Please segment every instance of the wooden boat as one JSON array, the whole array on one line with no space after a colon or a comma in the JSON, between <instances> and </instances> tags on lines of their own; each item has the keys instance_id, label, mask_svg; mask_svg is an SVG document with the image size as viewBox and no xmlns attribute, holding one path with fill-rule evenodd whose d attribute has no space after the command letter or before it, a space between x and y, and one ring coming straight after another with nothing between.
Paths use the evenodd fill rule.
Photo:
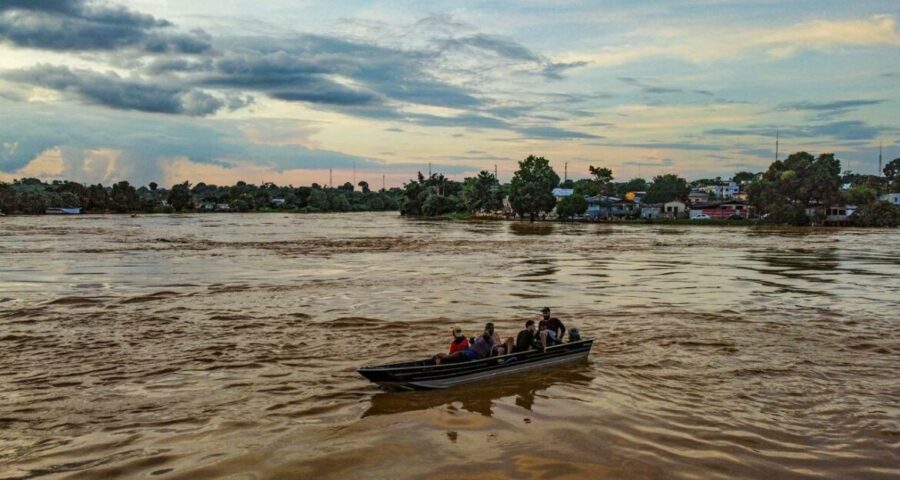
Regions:
<instances>
[{"instance_id":1,"label":"wooden boat","mask_svg":"<svg viewBox=\"0 0 900 480\"><path fill-rule=\"evenodd\" d=\"M585 339L574 342L560 344L549 347L544 352L533 350L465 362L435 365L431 359L377 366L363 367L357 370L363 377L388 389L405 390L439 389L528 370L547 367L563 363L588 358L594 339Z\"/></svg>"}]
</instances>

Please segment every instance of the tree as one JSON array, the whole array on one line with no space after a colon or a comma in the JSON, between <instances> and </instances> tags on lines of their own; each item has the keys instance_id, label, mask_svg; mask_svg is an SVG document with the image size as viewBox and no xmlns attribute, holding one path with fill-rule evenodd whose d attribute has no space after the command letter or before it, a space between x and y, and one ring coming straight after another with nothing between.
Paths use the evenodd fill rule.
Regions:
<instances>
[{"instance_id":1,"label":"tree","mask_svg":"<svg viewBox=\"0 0 900 480\"><path fill-rule=\"evenodd\" d=\"M749 172L743 171L737 173L733 176L732 181L738 184L748 183L754 180L757 176L757 174Z\"/></svg>"},{"instance_id":2,"label":"tree","mask_svg":"<svg viewBox=\"0 0 900 480\"><path fill-rule=\"evenodd\" d=\"M685 179L673 174L667 174L654 177L653 182L649 187L646 196L641 200L645 203L664 203L676 200L685 201L690 191L690 187Z\"/></svg>"},{"instance_id":3,"label":"tree","mask_svg":"<svg viewBox=\"0 0 900 480\"><path fill-rule=\"evenodd\" d=\"M571 179L567 179L559 185L559 188L569 189L573 189L575 185L575 182Z\"/></svg>"},{"instance_id":4,"label":"tree","mask_svg":"<svg viewBox=\"0 0 900 480\"><path fill-rule=\"evenodd\" d=\"M833 154L820 154L817 158L806 152L796 152L783 161L773 162L761 178L753 182L748 188L751 204L771 223L787 223L797 225L806 225L811 220L805 211L810 207L818 207L825 208L839 202L841 198L840 183L840 161L835 158Z\"/></svg>"},{"instance_id":5,"label":"tree","mask_svg":"<svg viewBox=\"0 0 900 480\"><path fill-rule=\"evenodd\" d=\"M461 195L466 208L469 212L486 211L494 211L502 208L503 192L495 176L490 172L483 170L475 177L469 177L464 180Z\"/></svg>"},{"instance_id":6,"label":"tree","mask_svg":"<svg viewBox=\"0 0 900 480\"><path fill-rule=\"evenodd\" d=\"M519 168L515 173L509 188L509 200L513 210L521 216L527 215L532 223L539 212L552 210L556 203L556 200L552 193L553 189L559 184L559 177L550 165L548 160L543 157L537 157L530 155L525 159L519 162Z\"/></svg>"},{"instance_id":7,"label":"tree","mask_svg":"<svg viewBox=\"0 0 900 480\"><path fill-rule=\"evenodd\" d=\"M168 203L172 206L175 211L180 212L190 205L191 201L190 183L186 181L184 183L175 185L173 186L168 195ZM240 187L243 182L238 182L238 187Z\"/></svg>"},{"instance_id":8,"label":"tree","mask_svg":"<svg viewBox=\"0 0 900 480\"><path fill-rule=\"evenodd\" d=\"M617 184L615 191L619 197L623 197L629 192L645 192L648 190L649 186L646 180L642 178L635 178L623 183Z\"/></svg>"},{"instance_id":9,"label":"tree","mask_svg":"<svg viewBox=\"0 0 900 480\"><path fill-rule=\"evenodd\" d=\"M134 187L130 185L128 181L121 181L114 184L110 193L110 201L112 209L120 213L136 211L140 210L140 199Z\"/></svg>"},{"instance_id":10,"label":"tree","mask_svg":"<svg viewBox=\"0 0 900 480\"><path fill-rule=\"evenodd\" d=\"M850 219L854 226L869 227L895 227L900 226L900 207L887 202L879 201L875 201L861 206Z\"/></svg>"},{"instance_id":11,"label":"tree","mask_svg":"<svg viewBox=\"0 0 900 480\"><path fill-rule=\"evenodd\" d=\"M884 175L892 182L900 171L900 158L896 158L884 166L883 171Z\"/></svg>"},{"instance_id":12,"label":"tree","mask_svg":"<svg viewBox=\"0 0 900 480\"><path fill-rule=\"evenodd\" d=\"M438 194L429 195L422 207L422 213L427 216L437 216L455 212L457 211L459 207L457 198L452 196L446 196Z\"/></svg>"},{"instance_id":13,"label":"tree","mask_svg":"<svg viewBox=\"0 0 900 480\"><path fill-rule=\"evenodd\" d=\"M150 182L148 186L150 190L150 191L154 192L157 190L158 186L158 184L154 182Z\"/></svg>"},{"instance_id":14,"label":"tree","mask_svg":"<svg viewBox=\"0 0 900 480\"><path fill-rule=\"evenodd\" d=\"M581 215L588 209L588 201L581 195L574 194L563 198L556 206L557 215L563 219L567 219L577 215Z\"/></svg>"},{"instance_id":15,"label":"tree","mask_svg":"<svg viewBox=\"0 0 900 480\"><path fill-rule=\"evenodd\" d=\"M368 193L370 192L370 188L368 182L364 181L360 181L357 185L358 185L363 193Z\"/></svg>"}]
</instances>

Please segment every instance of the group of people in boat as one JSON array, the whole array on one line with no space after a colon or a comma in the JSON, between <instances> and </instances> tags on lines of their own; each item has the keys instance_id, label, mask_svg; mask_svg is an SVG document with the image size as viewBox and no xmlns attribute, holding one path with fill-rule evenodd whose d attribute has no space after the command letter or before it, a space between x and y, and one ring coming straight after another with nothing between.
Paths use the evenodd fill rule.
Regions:
<instances>
[{"instance_id":1,"label":"group of people in boat","mask_svg":"<svg viewBox=\"0 0 900 480\"><path fill-rule=\"evenodd\" d=\"M452 330L453 340L450 345L448 353L439 353L432 358L436 364L462 362L474 360L537 349L544 350L548 347L562 342L567 329L559 318L551 316L550 307L545 307L541 310L542 318L536 325L534 320L527 320L523 328L515 338L509 337L504 340L496 331L493 323L487 323L481 335L471 339L466 336L461 328L455 326Z\"/></svg>"}]
</instances>

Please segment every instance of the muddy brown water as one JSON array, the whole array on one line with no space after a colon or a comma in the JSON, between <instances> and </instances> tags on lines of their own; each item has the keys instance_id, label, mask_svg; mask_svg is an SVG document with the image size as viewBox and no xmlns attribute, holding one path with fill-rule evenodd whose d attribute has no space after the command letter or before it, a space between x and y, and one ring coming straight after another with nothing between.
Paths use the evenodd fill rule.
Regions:
<instances>
[{"instance_id":1,"label":"muddy brown water","mask_svg":"<svg viewBox=\"0 0 900 480\"><path fill-rule=\"evenodd\" d=\"M334 215L261 215L13 217L0 218L0 478L278 479L283 478L701 478L899 478L900 468L900 236L896 230L815 230L633 225L526 225L506 222L454 223L403 219L393 213ZM504 334L512 335L544 305L597 342L588 362L437 392L388 393L358 377L356 367L420 357L446 349L451 324L475 333L489 320Z\"/></svg>"}]
</instances>

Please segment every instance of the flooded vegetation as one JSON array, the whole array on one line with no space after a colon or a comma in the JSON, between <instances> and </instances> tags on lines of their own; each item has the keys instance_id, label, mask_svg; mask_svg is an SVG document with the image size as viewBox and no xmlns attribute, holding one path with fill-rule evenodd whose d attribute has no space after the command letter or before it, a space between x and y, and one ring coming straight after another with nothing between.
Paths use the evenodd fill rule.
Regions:
<instances>
[{"instance_id":1,"label":"flooded vegetation","mask_svg":"<svg viewBox=\"0 0 900 480\"><path fill-rule=\"evenodd\" d=\"M900 234L893 230L749 228L590 224L457 223L400 218L395 212L333 215L245 215L6 217L0 226L0 478L483 478L896 478L900 473L900 279ZM489 320L507 337L544 305L596 343L588 362L443 391L387 393L355 374L359 366L425 357L445 349L454 323L473 335Z\"/></svg>"}]
</instances>

